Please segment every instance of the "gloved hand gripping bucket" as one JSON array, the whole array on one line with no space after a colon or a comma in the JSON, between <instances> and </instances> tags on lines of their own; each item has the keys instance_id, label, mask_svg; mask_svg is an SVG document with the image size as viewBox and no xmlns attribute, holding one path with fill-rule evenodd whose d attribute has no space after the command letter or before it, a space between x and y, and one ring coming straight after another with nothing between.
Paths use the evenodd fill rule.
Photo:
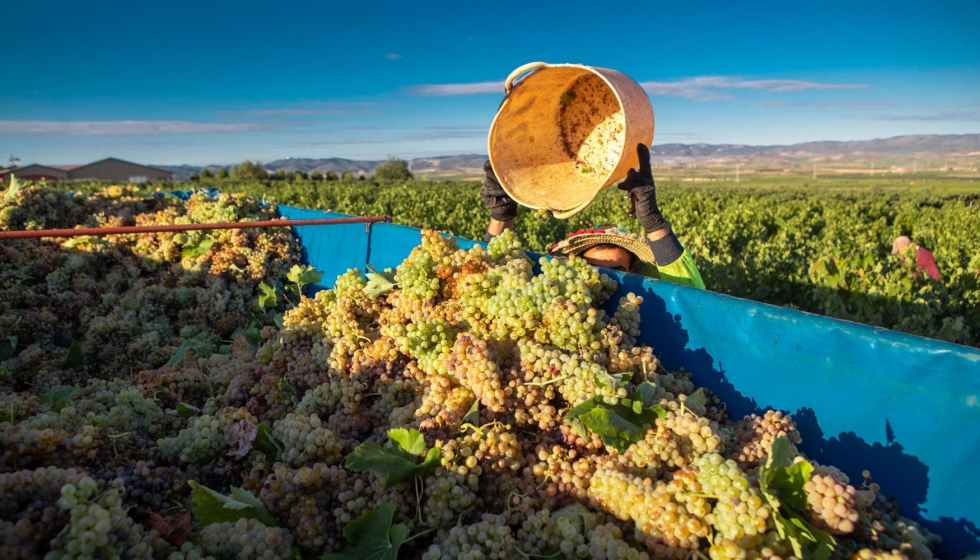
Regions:
<instances>
[{"instance_id":1,"label":"gloved hand gripping bucket","mask_svg":"<svg viewBox=\"0 0 980 560\"><path fill-rule=\"evenodd\" d=\"M651 144L654 136L654 113L648 96L634 80L615 70L572 64L551 64L535 62L516 68L505 81L505 97L491 126L488 144L489 157L500 184L515 201L530 208L550 210L557 218L566 219L586 208L600 191L625 177L629 169L639 166L635 147L638 143Z\"/></svg>"}]
</instances>

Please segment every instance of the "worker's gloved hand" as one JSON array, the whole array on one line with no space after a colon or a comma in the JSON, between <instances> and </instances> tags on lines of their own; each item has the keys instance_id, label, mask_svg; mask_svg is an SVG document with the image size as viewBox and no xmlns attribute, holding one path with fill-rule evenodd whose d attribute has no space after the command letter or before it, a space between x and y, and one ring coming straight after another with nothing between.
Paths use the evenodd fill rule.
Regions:
<instances>
[{"instance_id":1,"label":"worker's gloved hand","mask_svg":"<svg viewBox=\"0 0 980 560\"><path fill-rule=\"evenodd\" d=\"M502 187L496 177L489 160L484 163L484 169L486 172L486 177L483 183L480 194L482 200L489 210L493 219L502 222L507 222L516 218L517 214L517 204L506 192Z\"/></svg>"},{"instance_id":2,"label":"worker's gloved hand","mask_svg":"<svg viewBox=\"0 0 980 560\"><path fill-rule=\"evenodd\" d=\"M637 153L639 160L639 171L630 168L626 179L617 187L629 193L631 200L630 214L635 216L648 234L662 229L669 228L669 224L662 215L656 200L656 189L651 169L649 148L642 143L637 145Z\"/></svg>"}]
</instances>

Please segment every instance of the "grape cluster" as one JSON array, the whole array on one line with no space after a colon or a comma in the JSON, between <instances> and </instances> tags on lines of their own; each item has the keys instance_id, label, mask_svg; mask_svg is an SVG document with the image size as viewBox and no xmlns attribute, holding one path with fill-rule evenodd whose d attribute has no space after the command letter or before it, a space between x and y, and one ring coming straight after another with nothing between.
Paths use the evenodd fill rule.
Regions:
<instances>
[{"instance_id":1,"label":"grape cluster","mask_svg":"<svg viewBox=\"0 0 980 560\"><path fill-rule=\"evenodd\" d=\"M744 469L759 465L760 461L768 455L773 441L780 436L785 436L794 444L800 443L801 439L795 424L789 416L780 411L768 410L761 416L753 414L736 423L735 430L735 439L732 456Z\"/></svg>"},{"instance_id":2,"label":"grape cluster","mask_svg":"<svg viewBox=\"0 0 980 560\"><path fill-rule=\"evenodd\" d=\"M61 490L60 507L71 512L70 524L50 543L51 551L45 556L46 560L120 556L124 553L131 558L155 558L168 551L170 545L154 530L146 531L131 519L123 507L124 484L121 479L114 479L101 493L96 481L88 477L82 477L77 484L65 484Z\"/></svg>"},{"instance_id":3,"label":"grape cluster","mask_svg":"<svg viewBox=\"0 0 980 560\"><path fill-rule=\"evenodd\" d=\"M202 528L199 540L202 553L219 558L237 558L243 560L287 560L293 558L292 537L288 532L280 528L267 527L256 519L240 519L234 522L213 523Z\"/></svg>"},{"instance_id":4,"label":"grape cluster","mask_svg":"<svg viewBox=\"0 0 980 560\"><path fill-rule=\"evenodd\" d=\"M702 493L713 496L716 501L711 511L705 518L720 536L736 543L743 548L751 549L763 544L762 535L767 531L772 511L757 488L751 486L749 481L733 459L726 460L716 452L701 456L696 463L698 469L697 477Z\"/></svg>"},{"instance_id":5,"label":"grape cluster","mask_svg":"<svg viewBox=\"0 0 980 560\"><path fill-rule=\"evenodd\" d=\"M333 433L326 428L316 414L307 416L289 413L283 420L276 421L273 427L273 435L283 446L282 457L283 461L295 466L302 466L310 462L320 462L328 464L335 464L342 460L341 452L342 446L337 440Z\"/></svg>"},{"instance_id":6,"label":"grape cluster","mask_svg":"<svg viewBox=\"0 0 980 560\"><path fill-rule=\"evenodd\" d=\"M831 475L812 474L804 487L807 495L810 517L815 525L834 534L845 534L853 532L859 519L859 513L856 503L857 490L852 486Z\"/></svg>"},{"instance_id":7,"label":"grape cluster","mask_svg":"<svg viewBox=\"0 0 980 560\"><path fill-rule=\"evenodd\" d=\"M463 526L456 526L438 536L435 541L421 557L422 560L442 560L446 558L465 560L500 560L512 557L515 544L511 529L502 515L483 514L482 519L478 522Z\"/></svg>"},{"instance_id":8,"label":"grape cluster","mask_svg":"<svg viewBox=\"0 0 980 560\"><path fill-rule=\"evenodd\" d=\"M259 421L246 408L233 408L229 407L218 412L215 416L205 415L195 418L189 427L180 431L175 437L161 439L157 442L160 454L170 462L195 463L208 461L217 457L229 448L225 433L226 428L243 419L256 425Z\"/></svg>"}]
</instances>

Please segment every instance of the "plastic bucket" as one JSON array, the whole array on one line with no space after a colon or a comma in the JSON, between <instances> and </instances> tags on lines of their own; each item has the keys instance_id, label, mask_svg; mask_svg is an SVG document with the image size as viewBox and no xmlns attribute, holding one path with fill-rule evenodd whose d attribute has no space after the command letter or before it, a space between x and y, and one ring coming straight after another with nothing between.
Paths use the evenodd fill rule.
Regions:
<instances>
[{"instance_id":1,"label":"plastic bucket","mask_svg":"<svg viewBox=\"0 0 980 560\"><path fill-rule=\"evenodd\" d=\"M648 96L635 81L618 71L575 64L551 64L537 62L518 67L505 81L505 97L491 126L488 143L489 158L502 187L517 202L527 207L551 210L557 218L569 218L587 207L600 191L625 177L629 169L639 166L635 148L638 143L652 144L654 133L654 113Z\"/></svg>"}]
</instances>

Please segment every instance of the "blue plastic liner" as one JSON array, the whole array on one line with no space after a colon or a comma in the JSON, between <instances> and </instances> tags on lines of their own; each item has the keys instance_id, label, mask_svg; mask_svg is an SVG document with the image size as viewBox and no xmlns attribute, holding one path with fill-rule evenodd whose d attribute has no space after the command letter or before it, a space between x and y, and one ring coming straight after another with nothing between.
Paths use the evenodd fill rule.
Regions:
<instances>
[{"instance_id":1,"label":"blue plastic liner","mask_svg":"<svg viewBox=\"0 0 980 560\"><path fill-rule=\"evenodd\" d=\"M980 350L698 290L658 280L606 270L621 282L617 298L631 292L643 296L641 341L653 347L667 369L692 371L696 385L712 389L728 406L733 417L775 409L791 412L804 440L800 448L812 460L840 468L857 484L866 468L886 494L897 499L904 514L944 537L937 556L955 560L980 548ZM419 229L384 223L294 227L302 243L306 262L324 272L323 281L314 290L329 288L336 277L351 268L365 269L366 262L379 269L397 266L421 240ZM342 214L279 206L281 214L291 219L346 217ZM465 249L479 243L457 238L458 244Z\"/></svg>"}]
</instances>

